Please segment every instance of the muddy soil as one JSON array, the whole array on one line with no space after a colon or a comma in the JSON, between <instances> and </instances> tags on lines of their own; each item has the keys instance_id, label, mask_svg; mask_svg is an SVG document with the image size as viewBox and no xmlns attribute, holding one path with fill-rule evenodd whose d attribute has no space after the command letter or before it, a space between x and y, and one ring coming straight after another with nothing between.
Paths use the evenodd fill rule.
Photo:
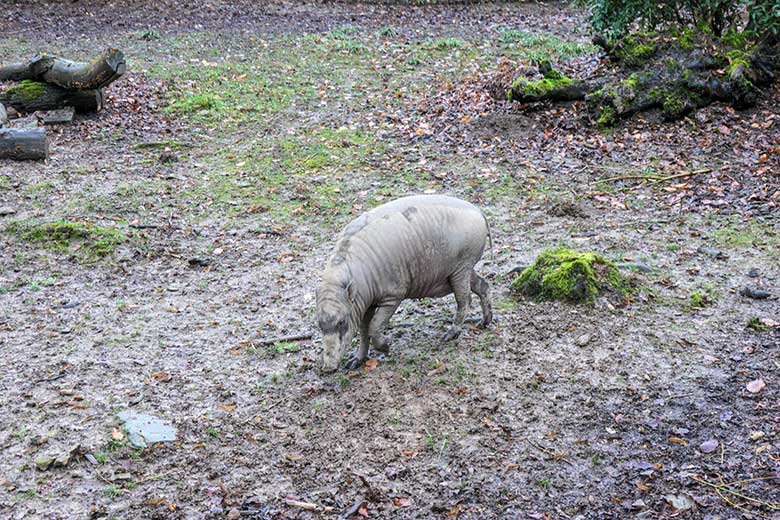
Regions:
<instances>
[{"instance_id":1,"label":"muddy soil","mask_svg":"<svg viewBox=\"0 0 780 520\"><path fill-rule=\"evenodd\" d=\"M770 92L755 110L739 113L718 105L706 108L698 120L664 124L644 115L605 136L576 116L583 107L498 107L467 117L461 112L434 116L419 107L436 106L431 90L412 92L384 157L349 179L341 213L321 208L286 222L265 209L239 216L185 195L220 172L210 156L246 146L254 131L224 132L163 110L182 83L156 77L147 64L172 58L165 38L205 33L227 57L250 51L248 33L275 47L346 24L373 30L390 25L403 37L481 39L487 26L506 25L588 41L582 16L558 2L421 8L272 2L138 2L15 2L0 16L0 61L12 61L44 44L52 52L84 54L115 40L142 65L112 87L107 110L52 131L52 157L45 163L0 163L0 322L0 518L337 518L351 511L355 518L774 518L780 508L778 415L780 327L758 332L746 326L751 318L780 321L780 225L777 206L778 91ZM384 198L410 191L392 173L407 162L417 165L433 190L467 197L483 208L493 228L494 254L478 267L491 284L497 320L487 331L470 327L454 344L438 342L455 307L452 298L403 304L390 324L391 351L363 370L321 376L315 368L320 346L313 318L314 291L337 230L373 202L379 181ZM598 300L594 307L524 300L509 292L513 269L528 265L541 250L560 244L601 252L615 261L642 264L629 272L641 290L625 307ZM67 252L45 249L9 231L12 222L61 219L117 226L129 236L109 257L90 262L74 245ZM130 447L116 413L127 409L164 418L178 427L178 440L141 449ZM262 135L269 140L300 125L369 125L368 107L341 100L350 111L291 112ZM649 164L666 173L709 167L714 171L660 186L594 185L601 178L630 174ZM191 145L170 165L139 144L175 139ZM426 120L433 129L449 126L449 138L404 131ZM40 470L37 458L73 452L66 465ZM739 294L744 286L768 288L773 297L758 301ZM267 346L262 340L309 332L313 339ZM291 505L291 500L317 504L318 512ZM149 30L165 36L160 42L142 39ZM582 210L557 211L569 199ZM292 181L281 190L304 190ZM423 64L418 74L437 76Z\"/></svg>"}]
</instances>

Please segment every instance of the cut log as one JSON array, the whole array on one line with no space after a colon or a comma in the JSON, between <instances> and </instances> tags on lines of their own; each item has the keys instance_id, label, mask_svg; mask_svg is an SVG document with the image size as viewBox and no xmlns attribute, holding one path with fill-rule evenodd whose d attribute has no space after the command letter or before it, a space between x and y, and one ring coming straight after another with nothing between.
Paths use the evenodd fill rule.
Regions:
<instances>
[{"instance_id":1,"label":"cut log","mask_svg":"<svg viewBox=\"0 0 780 520\"><path fill-rule=\"evenodd\" d=\"M1 128L7 123L8 117L7 119L7 114L5 108L3 104L0 104L0 128Z\"/></svg>"},{"instance_id":2,"label":"cut log","mask_svg":"<svg viewBox=\"0 0 780 520\"><path fill-rule=\"evenodd\" d=\"M37 113L37 117L46 125L57 124L64 124L72 122L75 111L73 107L67 107L62 109Z\"/></svg>"},{"instance_id":3,"label":"cut log","mask_svg":"<svg viewBox=\"0 0 780 520\"><path fill-rule=\"evenodd\" d=\"M42 128L30 129L20 129L4 128L0 130L0 159L27 160L45 160L48 156L48 146L46 134L46 130Z\"/></svg>"},{"instance_id":4,"label":"cut log","mask_svg":"<svg viewBox=\"0 0 780 520\"><path fill-rule=\"evenodd\" d=\"M119 78L126 70L126 63L122 52L116 49L108 49L89 62L77 62L46 54L37 55L28 64L14 64L4 67L0 67L0 80L36 80L60 86L67 89L80 90L94 90L103 88Z\"/></svg>"},{"instance_id":5,"label":"cut log","mask_svg":"<svg viewBox=\"0 0 780 520\"><path fill-rule=\"evenodd\" d=\"M99 111L103 107L104 97L102 89L92 90L68 90L55 85L33 81L26 80L0 93L0 102L21 112L29 112L51 110L55 110L71 106L79 113Z\"/></svg>"}]
</instances>

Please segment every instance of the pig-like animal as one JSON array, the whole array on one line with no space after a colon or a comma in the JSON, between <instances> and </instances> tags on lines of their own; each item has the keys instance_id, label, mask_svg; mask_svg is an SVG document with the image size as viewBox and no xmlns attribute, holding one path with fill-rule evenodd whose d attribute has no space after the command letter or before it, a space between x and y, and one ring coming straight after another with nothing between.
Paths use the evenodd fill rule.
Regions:
<instances>
[{"instance_id":1,"label":"pig-like animal","mask_svg":"<svg viewBox=\"0 0 780 520\"><path fill-rule=\"evenodd\" d=\"M484 214L472 204L453 197L434 195L401 197L365 213L350 223L341 233L323 275L322 283L317 292L317 320L323 336L322 371L329 372L336 370L353 337L360 332L360 346L347 368L358 368L367 358L370 341L378 352L388 352L388 343L381 333L403 299L442 297L454 292L457 306L454 322L441 339L448 341L458 337L471 299L471 291L479 295L482 312L480 327L486 327L493 320L488 283L473 270L482 255L490 232Z\"/></svg>"}]
</instances>

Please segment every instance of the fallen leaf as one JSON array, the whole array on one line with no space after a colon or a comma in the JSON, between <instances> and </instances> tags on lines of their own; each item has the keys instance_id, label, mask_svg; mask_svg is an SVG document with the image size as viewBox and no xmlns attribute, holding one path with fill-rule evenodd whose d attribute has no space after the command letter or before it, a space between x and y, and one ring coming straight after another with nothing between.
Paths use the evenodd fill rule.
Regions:
<instances>
[{"instance_id":1,"label":"fallen leaf","mask_svg":"<svg viewBox=\"0 0 780 520\"><path fill-rule=\"evenodd\" d=\"M641 482L637 482L636 485L637 488L645 492L650 491L651 489L651 487Z\"/></svg>"},{"instance_id":2,"label":"fallen leaf","mask_svg":"<svg viewBox=\"0 0 780 520\"><path fill-rule=\"evenodd\" d=\"M693 508L694 504L692 500L685 495L675 495L669 494L664 497L670 505L671 505L676 509L684 511Z\"/></svg>"},{"instance_id":3,"label":"fallen leaf","mask_svg":"<svg viewBox=\"0 0 780 520\"><path fill-rule=\"evenodd\" d=\"M115 428L114 428L111 435L113 439L119 441L123 439L124 435L119 429Z\"/></svg>"},{"instance_id":4,"label":"fallen leaf","mask_svg":"<svg viewBox=\"0 0 780 520\"><path fill-rule=\"evenodd\" d=\"M225 405L222 405L221 408L226 411L231 412L235 410L237 406L236 404L229 404Z\"/></svg>"},{"instance_id":5,"label":"fallen leaf","mask_svg":"<svg viewBox=\"0 0 780 520\"><path fill-rule=\"evenodd\" d=\"M370 518L370 516L366 507L365 506L361 506L358 510L357 514L366 518Z\"/></svg>"},{"instance_id":6,"label":"fallen leaf","mask_svg":"<svg viewBox=\"0 0 780 520\"><path fill-rule=\"evenodd\" d=\"M764 381L760 378L750 382L746 385L746 389L751 393L757 393L761 391L766 385Z\"/></svg>"},{"instance_id":7,"label":"fallen leaf","mask_svg":"<svg viewBox=\"0 0 780 520\"><path fill-rule=\"evenodd\" d=\"M364 370L367 373L372 371L376 369L378 365L378 360L375 358L371 358L365 361Z\"/></svg>"},{"instance_id":8,"label":"fallen leaf","mask_svg":"<svg viewBox=\"0 0 780 520\"><path fill-rule=\"evenodd\" d=\"M153 378L159 382L169 382L172 378L171 374L166 372L161 371L159 372L154 372L151 374L152 378Z\"/></svg>"},{"instance_id":9,"label":"fallen leaf","mask_svg":"<svg viewBox=\"0 0 780 520\"><path fill-rule=\"evenodd\" d=\"M286 454L285 457L286 458L291 461L295 461L302 460L304 457L302 455L294 454Z\"/></svg>"},{"instance_id":10,"label":"fallen leaf","mask_svg":"<svg viewBox=\"0 0 780 520\"><path fill-rule=\"evenodd\" d=\"M679 444L685 446L687 446L687 442L683 439L678 437L670 437L669 440L670 443Z\"/></svg>"},{"instance_id":11,"label":"fallen leaf","mask_svg":"<svg viewBox=\"0 0 780 520\"><path fill-rule=\"evenodd\" d=\"M411 506L411 502L409 498L403 498L395 497L394 496L393 501L394 506L399 507L409 507Z\"/></svg>"},{"instance_id":12,"label":"fallen leaf","mask_svg":"<svg viewBox=\"0 0 780 520\"><path fill-rule=\"evenodd\" d=\"M701 444L699 448L702 453L711 453L717 448L719 444L717 440L713 439L708 439L710 440L705 441Z\"/></svg>"},{"instance_id":13,"label":"fallen leaf","mask_svg":"<svg viewBox=\"0 0 780 520\"><path fill-rule=\"evenodd\" d=\"M457 516L461 508L461 504L459 503L458 503L447 513L447 517L452 517Z\"/></svg>"}]
</instances>

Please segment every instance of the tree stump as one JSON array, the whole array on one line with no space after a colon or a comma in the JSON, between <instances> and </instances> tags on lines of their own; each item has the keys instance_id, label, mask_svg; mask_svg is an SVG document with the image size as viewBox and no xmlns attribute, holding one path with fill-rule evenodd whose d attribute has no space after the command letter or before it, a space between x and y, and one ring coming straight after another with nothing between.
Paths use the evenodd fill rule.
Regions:
<instances>
[{"instance_id":1,"label":"tree stump","mask_svg":"<svg viewBox=\"0 0 780 520\"><path fill-rule=\"evenodd\" d=\"M0 131L0 159L25 160L45 160L48 156L48 147L46 130L42 128L26 129L1 128Z\"/></svg>"}]
</instances>

